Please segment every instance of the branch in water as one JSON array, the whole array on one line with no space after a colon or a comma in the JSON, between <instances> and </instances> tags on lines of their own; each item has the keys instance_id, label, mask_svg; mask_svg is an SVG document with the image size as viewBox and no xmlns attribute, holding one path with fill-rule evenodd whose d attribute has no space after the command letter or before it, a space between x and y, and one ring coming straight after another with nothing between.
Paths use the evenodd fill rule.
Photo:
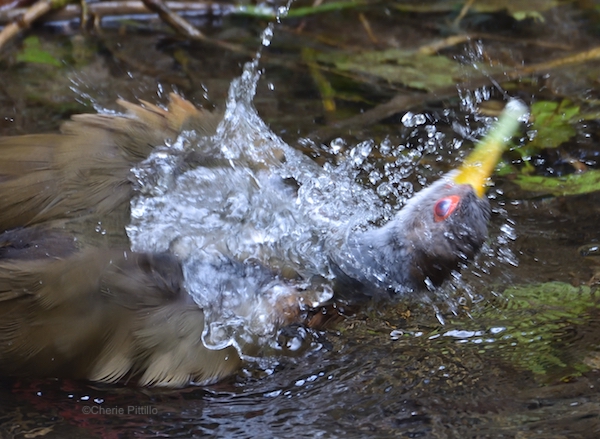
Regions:
<instances>
[{"instance_id":1,"label":"branch in water","mask_svg":"<svg viewBox=\"0 0 600 439\"><path fill-rule=\"evenodd\" d=\"M206 37L195 27L181 16L174 12L161 0L143 0L144 5L149 9L158 14L162 20L170 26L177 32L189 38L202 40Z\"/></svg>"},{"instance_id":2,"label":"branch in water","mask_svg":"<svg viewBox=\"0 0 600 439\"><path fill-rule=\"evenodd\" d=\"M24 30L29 28L32 24L35 21L42 16L46 15L49 11L61 8L72 0L39 0L30 7L26 9L22 15L15 19L0 32L0 49L9 41Z\"/></svg>"},{"instance_id":3,"label":"branch in water","mask_svg":"<svg viewBox=\"0 0 600 439\"><path fill-rule=\"evenodd\" d=\"M202 2L181 2L177 1L165 2L161 0L144 0L140 1L111 1L86 4L86 14L95 16L98 20L108 16L115 16L122 17L134 15L147 15L156 12L168 25L187 38L201 41L236 52L252 55L253 54L240 45L223 41L211 39L205 36L196 28L178 14L193 15L216 15L221 16L235 12L237 8L232 5L220 5ZM0 33L0 49L10 40L37 20L48 22L80 19L82 15L81 6L76 4L64 6L72 0L41 0L28 9L17 9L0 11L0 23L10 22ZM60 11L50 12L61 7Z\"/></svg>"},{"instance_id":4,"label":"branch in water","mask_svg":"<svg viewBox=\"0 0 600 439\"><path fill-rule=\"evenodd\" d=\"M113 1L105 1L86 4L87 12L100 18L107 17L126 17L130 18L137 15L142 16L154 15L142 1L133 0ZM220 4L198 1L191 2L181 1L168 1L164 3L168 9L181 15L188 16L221 16L233 13L236 9L234 5ZM79 19L81 15L81 6L78 4L70 4L60 10L53 12L42 18L42 22L55 22L75 20ZM0 24L7 24L19 19L26 13L27 8L16 8L0 10Z\"/></svg>"}]
</instances>

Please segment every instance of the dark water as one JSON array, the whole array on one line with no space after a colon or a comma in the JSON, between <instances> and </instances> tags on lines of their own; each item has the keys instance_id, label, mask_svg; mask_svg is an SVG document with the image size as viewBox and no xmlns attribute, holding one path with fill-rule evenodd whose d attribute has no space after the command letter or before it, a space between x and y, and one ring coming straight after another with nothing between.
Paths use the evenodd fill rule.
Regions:
<instances>
[{"instance_id":1,"label":"dark water","mask_svg":"<svg viewBox=\"0 0 600 439\"><path fill-rule=\"evenodd\" d=\"M598 241L599 193L567 197L538 197L517 188L508 178L498 177L490 193L493 209L489 241L479 258L455 279L433 293L392 304L373 304L349 313L344 320L321 332L308 332L309 347L295 355L277 357L267 368L250 362L237 376L211 387L168 390L99 385L72 381L2 379L0 389L0 436L17 438L222 437L594 438L600 436L600 310L598 296L586 286L597 282L598 258L592 249ZM334 151L341 145L350 150L365 140L373 141L372 152L357 179L363 187L374 189L385 183L368 179L389 163L405 178L388 192L374 190L391 207L454 165L489 122L471 111L502 94L491 85L412 108L412 118L400 114L376 124L340 134L344 141L327 139L327 149L299 139L318 129L328 116L306 70L298 62L298 46L323 43L292 33L300 25L308 35L334 36L357 26L357 14L337 13L332 16L288 23L278 29L260 65L264 68L254 102L261 117L277 135L321 164L336 162ZM0 134L9 135L52 130L72 112L111 108L116 97L163 102L171 86L196 103L223 109L229 86L250 56L146 34L125 40L109 30L102 38L40 34L57 48L77 60L47 79L48 69L15 62L16 46L2 62L0 82ZM530 63L598 44L596 16L574 6L544 13L545 22L513 22L503 16L475 15L468 29L497 35L476 45L447 49L461 56L477 57L477 47L483 47L486 55ZM445 34L446 15L397 16L392 10L373 8L367 15L382 39L404 47L417 47ZM557 97L594 99L594 77L582 73L580 66L513 83L507 90L527 101ZM580 124L577 140L564 147L566 152L583 157L593 168L598 150L596 121ZM252 40L250 53L256 49L263 23L228 20L209 29L215 35L233 34L236 41ZM382 84L364 87L365 102L342 102L336 116L342 119L385 101L396 93ZM540 157L539 172L560 167L554 151ZM343 44L366 45L366 35L346 35ZM408 154L391 160L387 151L402 147ZM188 60L174 66L174 56ZM591 250L583 257L581 247ZM556 48L568 41L567 49Z\"/></svg>"}]
</instances>

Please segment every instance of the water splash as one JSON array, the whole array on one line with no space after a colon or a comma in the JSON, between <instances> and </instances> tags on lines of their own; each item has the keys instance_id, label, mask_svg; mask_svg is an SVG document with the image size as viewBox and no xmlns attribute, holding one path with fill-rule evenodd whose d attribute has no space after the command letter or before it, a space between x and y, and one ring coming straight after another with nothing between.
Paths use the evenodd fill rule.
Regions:
<instances>
[{"instance_id":1,"label":"water splash","mask_svg":"<svg viewBox=\"0 0 600 439\"><path fill-rule=\"evenodd\" d=\"M326 150L334 158L321 166L288 145L268 128L253 106L253 100L261 73L259 69L260 49L255 59L245 65L242 75L233 81L230 87L224 116L213 137L203 137L194 132L183 132L174 143L157 148L153 154L133 170L137 195L131 201L131 221L127 228L133 250L143 252L170 252L182 260L187 292L205 312L204 344L216 350L233 344L244 358L257 358L257 345L281 350L277 342L277 329L309 308L318 306L332 297L332 272L329 256L352 231L380 224L391 218L416 189L405 178L413 176L416 163L425 155L439 150L446 137L423 115L412 115L402 122L412 130L413 145L395 145L387 138L378 145L368 140L349 149L342 139L333 140ZM263 47L269 44L274 29L270 25L262 35ZM384 159L377 165L367 158L376 150ZM429 178L417 174L417 184L424 186ZM443 323L443 312L432 302L439 319Z\"/></svg>"},{"instance_id":2,"label":"water splash","mask_svg":"<svg viewBox=\"0 0 600 439\"><path fill-rule=\"evenodd\" d=\"M245 65L243 74L231 83L225 114L213 137L202 137L193 132L185 132L172 144L159 148L133 171L137 193L131 204L131 222L127 228L133 250L149 252L170 252L182 259L187 289L198 305L204 309L206 322L203 342L215 350L233 344L245 355L251 346L272 344L277 329L282 323L280 315L316 306L331 298L332 290L327 280L332 278L327 255L331 246L337 246L350 229L380 219L382 205L375 190L366 188L357 182L357 177L373 146L371 142L366 142L339 154L339 163L321 167L286 144L267 127L254 109L252 102L260 74L257 59ZM189 164L188 156L193 153L208 159L196 165Z\"/></svg>"}]
</instances>

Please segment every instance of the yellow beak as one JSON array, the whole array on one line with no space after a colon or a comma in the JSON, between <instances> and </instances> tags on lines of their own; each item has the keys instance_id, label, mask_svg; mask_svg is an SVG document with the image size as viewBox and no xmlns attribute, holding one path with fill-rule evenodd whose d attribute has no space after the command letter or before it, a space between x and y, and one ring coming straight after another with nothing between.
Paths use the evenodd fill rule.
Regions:
<instances>
[{"instance_id":1,"label":"yellow beak","mask_svg":"<svg viewBox=\"0 0 600 439\"><path fill-rule=\"evenodd\" d=\"M460 184L470 184L475 190L479 197L484 197L488 181L504 150L507 143L514 134L520 123L521 119L528 111L527 107L518 100L511 100L507 104L496 123L488 133L475 147L471 153L457 170L452 177L455 183Z\"/></svg>"}]
</instances>

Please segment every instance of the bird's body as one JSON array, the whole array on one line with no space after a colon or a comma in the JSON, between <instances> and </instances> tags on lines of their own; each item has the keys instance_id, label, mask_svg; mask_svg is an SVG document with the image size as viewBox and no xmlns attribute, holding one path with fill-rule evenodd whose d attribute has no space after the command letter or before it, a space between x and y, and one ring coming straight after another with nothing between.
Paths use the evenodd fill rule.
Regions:
<instances>
[{"instance_id":1,"label":"bird's body","mask_svg":"<svg viewBox=\"0 0 600 439\"><path fill-rule=\"evenodd\" d=\"M137 375L141 384L180 386L190 382L213 382L236 371L241 361L234 348L217 351L202 346L203 313L184 290L180 262L170 255L130 252L124 228L128 221L130 200L133 192L130 174L131 167L149 155L153 147L175 139L183 129L193 129L211 135L217 126L218 116L197 109L174 94L169 111L147 104L143 107L121 102L130 112L125 116L80 115L64 125L60 134L0 138L0 229L5 232L0 236L0 370L3 374L70 377L113 382L129 375Z\"/></svg>"},{"instance_id":2,"label":"bird's body","mask_svg":"<svg viewBox=\"0 0 600 439\"><path fill-rule=\"evenodd\" d=\"M167 110L145 103L141 106L120 102L129 112L125 115L78 115L64 125L60 134L0 138L0 257L0 374L18 375L57 376L112 382L133 376L142 385L182 386L192 382L209 384L235 372L242 362L234 346L211 350L204 345L205 313L188 291L181 258L171 252L132 252L125 228L130 220L130 203L135 191L131 169L148 157L155 147L173 142L182 131L191 130L206 137L215 134L220 116L199 109L174 94ZM455 184L449 176L419 194L395 219L381 228L355 234L328 256L333 272L339 273L338 289L349 279L368 290L419 289L428 281L438 284L453 270L476 253L486 237L489 206L468 184ZM218 266L201 260L204 275L219 288L235 288L234 276L244 280L243 288L252 287L265 296L261 311L275 327L300 320L296 287L280 264L265 267L234 259ZM202 151L186 155L186 162L203 162ZM220 269L232 276L219 284ZM235 305L240 313L250 312L244 303ZM276 302L267 300L275 290L279 294ZM432 248L432 236L444 237Z\"/></svg>"}]
</instances>

